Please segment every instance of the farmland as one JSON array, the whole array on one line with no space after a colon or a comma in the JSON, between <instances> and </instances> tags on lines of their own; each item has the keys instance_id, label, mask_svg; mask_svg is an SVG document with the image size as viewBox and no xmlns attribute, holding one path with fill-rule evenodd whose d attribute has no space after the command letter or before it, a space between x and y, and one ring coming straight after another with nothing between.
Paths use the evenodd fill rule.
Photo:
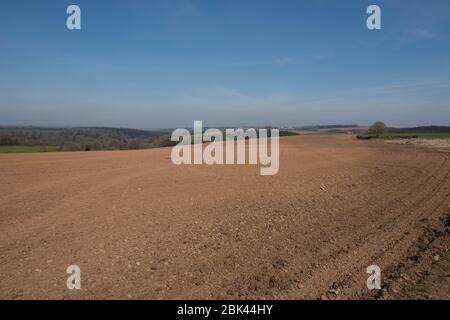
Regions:
<instances>
[{"instance_id":1,"label":"farmland","mask_svg":"<svg viewBox=\"0 0 450 320\"><path fill-rule=\"evenodd\" d=\"M0 153L25 153L46 152L55 152L60 150L60 148L59 147L51 146L0 146Z\"/></svg>"},{"instance_id":2,"label":"farmland","mask_svg":"<svg viewBox=\"0 0 450 320\"><path fill-rule=\"evenodd\" d=\"M12 299L83 299L102 298L106 299L255 298L295 299L306 298L340 299L409 298L417 290L419 282L427 283L436 256L444 257L449 246L448 221L450 202L449 153L428 149L355 139L353 135L295 135L280 138L280 170L276 176L260 176L258 166L175 166L170 159L170 148L157 148L148 150L11 154L0 154L0 213L2 217L0 224L0 297ZM384 289L375 294L366 288L366 268L374 264L381 266ZM66 268L73 264L80 266L82 274L82 290L66 290ZM446 278L437 274L433 284L448 286ZM433 297L448 298L448 290L437 290Z\"/></svg>"}]
</instances>

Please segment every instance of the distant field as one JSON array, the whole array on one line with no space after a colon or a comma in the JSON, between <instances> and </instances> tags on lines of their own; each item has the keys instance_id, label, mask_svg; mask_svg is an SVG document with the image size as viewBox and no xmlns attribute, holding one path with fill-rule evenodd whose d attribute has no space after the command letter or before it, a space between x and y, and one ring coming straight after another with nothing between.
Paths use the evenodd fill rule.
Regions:
<instances>
[{"instance_id":1,"label":"distant field","mask_svg":"<svg viewBox=\"0 0 450 320\"><path fill-rule=\"evenodd\" d=\"M450 139L450 132L388 132L383 135L383 137L396 136L416 136L420 138L427 139Z\"/></svg>"},{"instance_id":2,"label":"distant field","mask_svg":"<svg viewBox=\"0 0 450 320\"><path fill-rule=\"evenodd\" d=\"M450 139L450 132L416 132L412 131L410 132L404 131L406 132L387 132L380 136L381 139L387 139L391 138L392 139L404 137L417 137L423 139ZM377 137L373 134L362 134L357 136L359 137L357 138L364 139L376 138Z\"/></svg>"},{"instance_id":3,"label":"distant field","mask_svg":"<svg viewBox=\"0 0 450 320\"><path fill-rule=\"evenodd\" d=\"M60 151L60 148L56 146L0 146L0 153L26 153L47 152L51 152Z\"/></svg>"}]
</instances>

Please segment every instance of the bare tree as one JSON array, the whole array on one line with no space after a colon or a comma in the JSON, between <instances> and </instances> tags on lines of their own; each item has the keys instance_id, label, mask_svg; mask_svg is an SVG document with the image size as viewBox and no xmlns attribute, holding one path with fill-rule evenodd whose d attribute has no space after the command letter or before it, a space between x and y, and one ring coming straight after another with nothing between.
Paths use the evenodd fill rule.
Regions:
<instances>
[{"instance_id":1,"label":"bare tree","mask_svg":"<svg viewBox=\"0 0 450 320\"><path fill-rule=\"evenodd\" d=\"M369 131L370 132L368 133L375 134L377 138L381 136L386 130L386 126L383 122L379 121L376 122L370 126Z\"/></svg>"}]
</instances>

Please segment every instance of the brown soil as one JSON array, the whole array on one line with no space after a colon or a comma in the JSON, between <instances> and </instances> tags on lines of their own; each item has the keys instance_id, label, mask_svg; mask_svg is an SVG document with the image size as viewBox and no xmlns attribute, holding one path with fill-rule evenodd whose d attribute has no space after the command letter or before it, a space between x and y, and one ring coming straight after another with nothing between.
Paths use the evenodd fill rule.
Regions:
<instances>
[{"instance_id":1,"label":"brown soil","mask_svg":"<svg viewBox=\"0 0 450 320\"><path fill-rule=\"evenodd\" d=\"M390 143L419 146L424 147L432 148L442 150L440 151L450 152L450 139L427 139L417 138L414 138L410 139L400 139L384 140L385 142Z\"/></svg>"},{"instance_id":2,"label":"brown soil","mask_svg":"<svg viewBox=\"0 0 450 320\"><path fill-rule=\"evenodd\" d=\"M440 282L440 290L449 291L448 283L433 279L434 256L444 257L449 248L449 228L445 224L450 211L450 154L430 149L357 140L353 136L312 135L281 138L279 174L275 176L260 176L258 166L174 166L170 159L170 148L139 151L20 154L0 155L0 299L54 299L131 298L135 299L216 298L273 298L278 299L325 298L330 299L406 297L411 284L423 282ZM373 264L381 266L383 291L369 291L366 286L366 268ZM82 290L68 290L66 268L73 263L81 267Z\"/></svg>"}]
</instances>

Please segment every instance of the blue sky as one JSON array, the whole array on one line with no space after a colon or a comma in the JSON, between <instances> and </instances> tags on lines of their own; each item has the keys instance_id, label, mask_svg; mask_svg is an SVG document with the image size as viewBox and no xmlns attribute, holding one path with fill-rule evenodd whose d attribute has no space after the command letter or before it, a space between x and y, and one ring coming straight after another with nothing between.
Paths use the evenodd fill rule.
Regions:
<instances>
[{"instance_id":1,"label":"blue sky","mask_svg":"<svg viewBox=\"0 0 450 320\"><path fill-rule=\"evenodd\" d=\"M450 125L450 0L371 1L357 0L270 0L265 0L101 1L44 1L2 0L0 6L0 125L75 126L111 126L140 128L185 127L192 126L194 120L203 120L206 126L274 125L279 126L349 123L369 124L379 119L392 126L436 125ZM380 5L382 12L382 30L369 31L366 27L366 8L371 4ZM71 3L81 6L82 30L69 31L66 27L66 9Z\"/></svg>"}]
</instances>

